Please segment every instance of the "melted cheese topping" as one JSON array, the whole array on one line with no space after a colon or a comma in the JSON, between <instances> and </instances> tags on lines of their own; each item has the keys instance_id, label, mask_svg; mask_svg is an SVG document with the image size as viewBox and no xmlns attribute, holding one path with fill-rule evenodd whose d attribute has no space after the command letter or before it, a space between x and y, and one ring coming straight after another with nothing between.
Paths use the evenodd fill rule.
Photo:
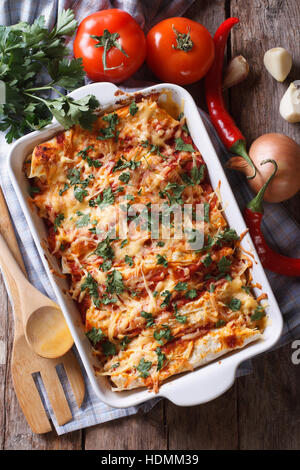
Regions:
<instances>
[{"instance_id":1,"label":"melted cheese topping","mask_svg":"<svg viewBox=\"0 0 300 470\"><path fill-rule=\"evenodd\" d=\"M203 335L214 332L222 336L222 327L235 331L263 329L262 310L247 283L250 262L239 247L239 240L234 231L228 229L219 198L210 186L204 161L189 136L184 119L176 120L157 104L157 96L149 96L130 106L125 106L112 113L99 117L91 132L76 126L35 147L29 162L25 163L25 169L34 187L32 202L49 227L49 248L61 260L63 272L70 275L70 293L79 306L88 336L100 361L99 373L109 375L117 386L119 376L123 388L146 385L157 390L159 383L169 376L193 367L188 358L196 354L196 346ZM158 240L151 237L150 213L155 204L163 206L164 215L158 218L158 228L163 232L170 207L175 202L181 209L185 203L195 209L197 204L204 204L204 221L190 220L190 232L179 239L175 239L175 216L170 216L170 236ZM192 249L192 238L198 229L204 229L204 248ZM129 209L129 231L122 230L122 222Z\"/></svg>"}]
</instances>

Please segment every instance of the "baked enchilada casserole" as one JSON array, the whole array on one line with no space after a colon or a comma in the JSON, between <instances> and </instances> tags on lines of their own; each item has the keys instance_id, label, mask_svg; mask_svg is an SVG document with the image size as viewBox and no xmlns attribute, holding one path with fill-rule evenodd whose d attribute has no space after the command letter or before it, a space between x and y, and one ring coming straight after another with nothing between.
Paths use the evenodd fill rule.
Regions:
<instances>
[{"instance_id":1,"label":"baked enchilada casserole","mask_svg":"<svg viewBox=\"0 0 300 470\"><path fill-rule=\"evenodd\" d=\"M25 162L25 171L30 180L30 201L47 225L49 250L61 261L62 273L70 278L69 294L78 304L84 326L95 355L100 359L95 374L108 376L116 391L146 386L157 392L161 382L176 374L193 369L260 338L266 322L264 306L254 297L251 273L252 257L240 247L241 238L226 222L217 188L213 189L210 184L205 163L190 137L184 116L173 117L163 108L157 93L147 96L136 96L134 101L99 117L91 132L76 126L35 147L32 154ZM179 218L188 207L190 216Z\"/></svg>"}]
</instances>

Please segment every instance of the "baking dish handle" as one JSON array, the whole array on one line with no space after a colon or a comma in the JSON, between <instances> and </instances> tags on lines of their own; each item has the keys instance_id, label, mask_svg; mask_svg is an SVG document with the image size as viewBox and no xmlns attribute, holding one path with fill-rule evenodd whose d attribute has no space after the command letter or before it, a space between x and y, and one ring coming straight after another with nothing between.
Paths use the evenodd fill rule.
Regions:
<instances>
[{"instance_id":1,"label":"baking dish handle","mask_svg":"<svg viewBox=\"0 0 300 470\"><path fill-rule=\"evenodd\" d=\"M171 382L162 387L161 395L168 399L175 404L179 406L192 406L205 403L214 399L226 392L234 383L238 364L233 362L227 363L221 360L213 364L213 368L206 368L204 367L188 375L183 376L181 380L177 380L176 387L173 388Z\"/></svg>"}]
</instances>

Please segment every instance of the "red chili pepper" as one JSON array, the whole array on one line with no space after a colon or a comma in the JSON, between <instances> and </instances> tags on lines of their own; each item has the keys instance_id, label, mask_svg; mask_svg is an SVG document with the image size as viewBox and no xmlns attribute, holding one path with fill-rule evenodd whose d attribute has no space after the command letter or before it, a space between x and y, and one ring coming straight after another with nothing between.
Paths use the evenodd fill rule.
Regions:
<instances>
[{"instance_id":1,"label":"red chili pepper","mask_svg":"<svg viewBox=\"0 0 300 470\"><path fill-rule=\"evenodd\" d=\"M244 218L250 234L264 268L282 275L291 276L300 276L300 259L284 256L271 249L268 245L261 230L261 223L263 216L263 200L264 194L270 182L276 173L277 171L277 163L273 160L265 160L260 164L264 164L271 161L274 165L274 171L255 197L247 206L244 211Z\"/></svg>"},{"instance_id":2,"label":"red chili pepper","mask_svg":"<svg viewBox=\"0 0 300 470\"><path fill-rule=\"evenodd\" d=\"M223 80L223 70L224 54L225 48L230 31L234 25L239 22L238 18L233 17L224 21L217 30L213 39L215 46L215 60L206 77L205 82L205 88L206 100L211 120L221 139L224 144L229 151L235 154L242 156L254 170L254 176L247 177L251 179L255 177L256 173L256 169L246 150L246 141L243 135L228 112L225 105L222 86Z\"/></svg>"}]
</instances>

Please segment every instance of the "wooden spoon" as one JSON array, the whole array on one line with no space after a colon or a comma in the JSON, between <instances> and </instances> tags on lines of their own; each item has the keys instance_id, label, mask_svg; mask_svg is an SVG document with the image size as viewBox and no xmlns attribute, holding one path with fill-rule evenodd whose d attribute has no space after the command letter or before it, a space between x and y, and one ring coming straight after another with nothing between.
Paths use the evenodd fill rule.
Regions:
<instances>
[{"instance_id":1,"label":"wooden spoon","mask_svg":"<svg viewBox=\"0 0 300 470\"><path fill-rule=\"evenodd\" d=\"M2 235L0 233L0 261L3 267L10 273L14 280L18 290L21 301L22 316L25 335L27 341L35 353L45 358L56 358L64 355L73 345L73 339L70 332L63 315L61 311L55 303L47 297L42 294L27 280L9 249Z\"/></svg>"}]
</instances>

